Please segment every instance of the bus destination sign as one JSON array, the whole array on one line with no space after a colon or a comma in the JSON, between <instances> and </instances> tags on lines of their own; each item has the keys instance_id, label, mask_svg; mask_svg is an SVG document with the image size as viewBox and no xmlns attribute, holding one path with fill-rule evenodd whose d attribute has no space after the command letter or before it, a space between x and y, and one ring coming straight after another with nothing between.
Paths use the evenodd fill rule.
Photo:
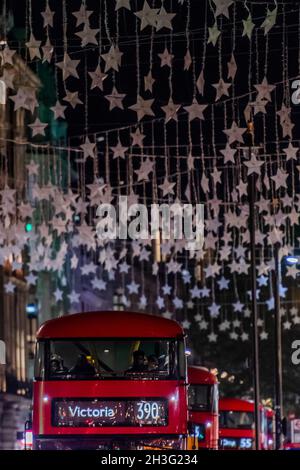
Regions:
<instances>
[{"instance_id":1,"label":"bus destination sign","mask_svg":"<svg viewBox=\"0 0 300 470\"><path fill-rule=\"evenodd\" d=\"M56 427L75 427L130 426L167 426L168 417L167 400L161 399L156 400L150 399L116 399L112 400L100 399L89 399L54 399L52 403L52 424Z\"/></svg>"}]
</instances>

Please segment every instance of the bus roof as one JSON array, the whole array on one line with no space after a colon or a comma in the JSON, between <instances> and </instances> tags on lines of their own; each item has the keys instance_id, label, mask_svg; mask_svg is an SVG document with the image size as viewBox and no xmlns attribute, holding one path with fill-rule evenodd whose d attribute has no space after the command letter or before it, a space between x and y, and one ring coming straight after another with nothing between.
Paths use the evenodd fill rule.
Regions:
<instances>
[{"instance_id":1,"label":"bus roof","mask_svg":"<svg viewBox=\"0 0 300 470\"><path fill-rule=\"evenodd\" d=\"M115 338L113 337L134 338L173 338L179 335L183 335L183 330L179 324L174 321L153 315L123 311L97 311L91 312L79 313L68 315L47 321L41 325L37 333L37 339L56 338Z\"/></svg>"},{"instance_id":2,"label":"bus roof","mask_svg":"<svg viewBox=\"0 0 300 470\"><path fill-rule=\"evenodd\" d=\"M220 398L219 403L219 409L222 411L244 411L253 412L254 410L254 402L249 400L232 398Z\"/></svg>"},{"instance_id":3,"label":"bus roof","mask_svg":"<svg viewBox=\"0 0 300 470\"><path fill-rule=\"evenodd\" d=\"M194 385L201 384L215 384L218 382L216 376L210 372L207 368L199 366L189 366L188 369L188 381L189 383Z\"/></svg>"}]
</instances>

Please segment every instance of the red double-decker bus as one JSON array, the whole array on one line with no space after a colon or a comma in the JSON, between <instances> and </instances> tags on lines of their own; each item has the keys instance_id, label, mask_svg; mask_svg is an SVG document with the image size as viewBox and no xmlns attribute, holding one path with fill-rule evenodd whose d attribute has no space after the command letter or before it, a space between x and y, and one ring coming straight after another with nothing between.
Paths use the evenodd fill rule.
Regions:
<instances>
[{"instance_id":1,"label":"red double-decker bus","mask_svg":"<svg viewBox=\"0 0 300 470\"><path fill-rule=\"evenodd\" d=\"M255 432L254 403L249 400L226 398L221 398L219 401L219 443L220 449L245 450L250 450L254 448ZM261 449L268 450L268 431L267 426L266 411L264 407L260 405L260 415L261 433L260 437Z\"/></svg>"},{"instance_id":2,"label":"red double-decker bus","mask_svg":"<svg viewBox=\"0 0 300 470\"><path fill-rule=\"evenodd\" d=\"M41 326L37 334L35 374L33 389L33 449L106 449L185 448L187 429L187 382L184 332L176 322L159 317L137 313L111 311L74 314L48 321Z\"/></svg>"},{"instance_id":3,"label":"red double-decker bus","mask_svg":"<svg viewBox=\"0 0 300 470\"><path fill-rule=\"evenodd\" d=\"M188 437L189 449L205 449L218 450L219 427L218 422L219 417L218 412L218 382L216 376L207 369L199 366L192 366L188 368L188 380L189 384L188 395L188 403L190 436Z\"/></svg>"}]
</instances>

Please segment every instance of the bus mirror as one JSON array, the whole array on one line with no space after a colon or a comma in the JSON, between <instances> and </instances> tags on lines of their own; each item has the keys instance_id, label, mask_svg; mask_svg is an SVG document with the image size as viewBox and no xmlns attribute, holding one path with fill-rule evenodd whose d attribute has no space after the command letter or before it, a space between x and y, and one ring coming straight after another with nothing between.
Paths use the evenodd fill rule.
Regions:
<instances>
[{"instance_id":1,"label":"bus mirror","mask_svg":"<svg viewBox=\"0 0 300 470\"><path fill-rule=\"evenodd\" d=\"M286 438L287 432L287 421L286 417L284 417L281 422L282 435L283 434Z\"/></svg>"}]
</instances>

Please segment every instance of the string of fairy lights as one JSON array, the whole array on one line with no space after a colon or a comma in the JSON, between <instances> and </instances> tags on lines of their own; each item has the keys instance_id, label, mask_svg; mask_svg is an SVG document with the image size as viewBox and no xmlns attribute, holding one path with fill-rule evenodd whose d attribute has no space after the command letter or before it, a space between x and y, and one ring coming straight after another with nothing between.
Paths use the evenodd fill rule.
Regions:
<instances>
[{"instance_id":1,"label":"string of fairy lights","mask_svg":"<svg viewBox=\"0 0 300 470\"><path fill-rule=\"evenodd\" d=\"M57 304L67 301L68 311L76 311L89 296L98 308L105 304L107 292L121 292L120 301L124 307L152 311L181 322L186 330L196 327L213 344L223 337L233 341L248 342L250 319L249 248L247 186L247 175L257 174L257 260L260 339L267 340L270 314L274 308L271 275L274 265L272 258L274 243L280 243L282 256L292 253L300 247L298 237L300 193L299 176L299 140L296 119L298 106L292 102L298 87L292 88L300 69L300 7L293 2L205 1L200 15L197 0L165 1L154 0L83 2L79 8L64 0L58 5L48 0L37 6L28 0L26 11L26 42L10 40L1 52L3 71L1 79L9 90L9 100L16 111L21 108L26 110L28 121L28 136L22 139L1 137L1 188L0 263L11 257L15 267L22 248L29 248L30 261L23 266L29 285L36 285L39 272L50 271L56 273L52 295ZM127 195L131 204L141 203L148 207L153 203L205 204L205 228L204 247L199 250L189 250L184 240L163 240L158 233L155 239L103 241L96 236L97 206L106 203L117 205L118 197ZM40 89L30 90L16 77L14 55L19 55L34 73L42 63L52 70L56 97L50 109L51 119L43 123L39 100ZM290 266L283 270L281 288L283 328L289 330L300 322L296 299L297 268ZM13 189L17 177L12 181L8 174L9 145L16 149L23 148L26 154L26 176L22 195ZM253 114L258 148L249 161L245 152L247 120ZM69 137L53 142L52 125L65 121L69 127ZM9 281L5 288L8 295L14 291L15 286ZM33 230L26 232L24 222L32 220ZM273 64L280 51L280 63Z\"/></svg>"}]
</instances>

